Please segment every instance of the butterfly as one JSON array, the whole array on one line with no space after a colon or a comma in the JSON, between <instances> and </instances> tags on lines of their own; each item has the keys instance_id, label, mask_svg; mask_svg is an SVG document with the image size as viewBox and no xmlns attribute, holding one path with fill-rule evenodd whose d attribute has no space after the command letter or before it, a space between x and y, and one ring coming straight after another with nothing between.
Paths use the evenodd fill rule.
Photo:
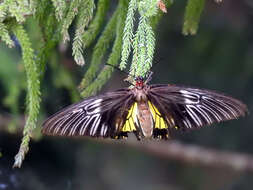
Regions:
<instances>
[{"instance_id":1,"label":"butterfly","mask_svg":"<svg viewBox=\"0 0 253 190\"><path fill-rule=\"evenodd\" d=\"M148 80L145 81L143 77L135 77L135 84L133 88L125 88L110 92L101 95L90 97L63 109L48 118L42 125L42 133L49 135L72 136L81 136L100 137L117 139L128 138L128 133L133 132L138 139L147 138L168 139L173 128L180 130L194 129L228 120L235 119L241 116L245 116L247 112L247 107L241 101L214 91L196 88L180 86L171 84L162 84L148 85Z\"/></svg>"}]
</instances>

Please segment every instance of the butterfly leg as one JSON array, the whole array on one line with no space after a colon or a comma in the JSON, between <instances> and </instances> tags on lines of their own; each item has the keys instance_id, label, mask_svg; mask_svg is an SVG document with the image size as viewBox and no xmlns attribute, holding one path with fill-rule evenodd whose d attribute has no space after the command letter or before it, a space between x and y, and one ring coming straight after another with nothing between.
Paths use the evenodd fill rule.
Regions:
<instances>
[{"instance_id":1,"label":"butterfly leg","mask_svg":"<svg viewBox=\"0 0 253 190\"><path fill-rule=\"evenodd\" d=\"M127 132L121 132L117 135L118 137L118 139L127 139L128 137L128 136Z\"/></svg>"},{"instance_id":2,"label":"butterfly leg","mask_svg":"<svg viewBox=\"0 0 253 190\"><path fill-rule=\"evenodd\" d=\"M153 131L153 138L157 139L161 139L165 140L169 139L169 133L168 129L159 129L155 128Z\"/></svg>"},{"instance_id":3,"label":"butterfly leg","mask_svg":"<svg viewBox=\"0 0 253 190\"><path fill-rule=\"evenodd\" d=\"M141 139L141 136L139 131L133 131L133 132L135 135L138 141L142 140Z\"/></svg>"}]
</instances>

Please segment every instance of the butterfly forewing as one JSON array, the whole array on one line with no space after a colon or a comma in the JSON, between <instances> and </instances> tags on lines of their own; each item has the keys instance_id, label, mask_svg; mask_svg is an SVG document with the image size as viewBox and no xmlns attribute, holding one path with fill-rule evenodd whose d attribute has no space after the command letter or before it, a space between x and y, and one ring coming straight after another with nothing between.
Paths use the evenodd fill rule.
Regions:
<instances>
[{"instance_id":1,"label":"butterfly forewing","mask_svg":"<svg viewBox=\"0 0 253 190\"><path fill-rule=\"evenodd\" d=\"M49 135L76 136L85 136L108 137L113 137L119 133L120 128L124 123L130 107L133 103L133 99L132 95L128 89L120 89L120 90L112 92L107 93L103 95L88 98L76 104L70 106L60 111L49 118L43 123L43 127L42 132ZM120 124L117 129L115 123L117 118L121 119Z\"/></svg>"},{"instance_id":2,"label":"butterfly forewing","mask_svg":"<svg viewBox=\"0 0 253 190\"><path fill-rule=\"evenodd\" d=\"M243 103L238 100L233 98L213 91L179 86L169 85L151 85L148 96L150 100L158 109L169 124L170 127L175 127L181 129L190 129L197 128L217 122L228 120L235 119L241 116L244 116L247 111L247 107Z\"/></svg>"},{"instance_id":3,"label":"butterfly forewing","mask_svg":"<svg viewBox=\"0 0 253 190\"><path fill-rule=\"evenodd\" d=\"M103 95L91 97L68 107L60 111L52 116L44 122L42 132L51 135L74 136L108 137L115 138L120 138L127 137L127 132L134 132L137 138L144 137L150 137L164 139L169 139L169 128L184 129L190 129L199 128L206 125L210 125L215 122L219 122L227 120L235 119L246 114L247 108L243 103L236 99L213 91L195 88L172 85L153 85L149 86L141 82L140 85L130 89L122 89L112 92L107 93ZM146 129L150 130L148 134L144 133Z\"/></svg>"}]
</instances>

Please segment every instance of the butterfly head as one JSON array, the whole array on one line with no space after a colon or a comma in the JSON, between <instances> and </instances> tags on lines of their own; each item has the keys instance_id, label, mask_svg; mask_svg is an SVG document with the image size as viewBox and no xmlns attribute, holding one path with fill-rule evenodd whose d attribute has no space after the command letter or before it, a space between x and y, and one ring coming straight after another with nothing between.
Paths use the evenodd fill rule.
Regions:
<instances>
[{"instance_id":1,"label":"butterfly head","mask_svg":"<svg viewBox=\"0 0 253 190\"><path fill-rule=\"evenodd\" d=\"M144 85L144 78L140 76L139 76L135 78L135 86L140 89L142 89Z\"/></svg>"}]
</instances>

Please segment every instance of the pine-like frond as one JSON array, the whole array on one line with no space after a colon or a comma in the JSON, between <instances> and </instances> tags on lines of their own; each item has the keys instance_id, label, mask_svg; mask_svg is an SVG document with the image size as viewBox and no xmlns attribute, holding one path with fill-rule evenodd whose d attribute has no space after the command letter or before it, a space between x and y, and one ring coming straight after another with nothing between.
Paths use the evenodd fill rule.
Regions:
<instances>
[{"instance_id":1,"label":"pine-like frond","mask_svg":"<svg viewBox=\"0 0 253 190\"><path fill-rule=\"evenodd\" d=\"M83 51L84 45L83 40L83 36L85 28L86 27L87 27L93 15L93 11L95 7L94 0L83 0L82 3L81 7L80 5L80 10L81 10L77 17L77 21L75 35L73 43L73 48L72 54L77 64L82 66L85 63L83 55Z\"/></svg>"},{"instance_id":2,"label":"pine-like frond","mask_svg":"<svg viewBox=\"0 0 253 190\"><path fill-rule=\"evenodd\" d=\"M28 118L27 118L23 133L24 136L18 153L15 158L14 168L15 167L20 167L24 158L24 157L28 150L28 145L30 140L31 132L36 127L36 123L39 111L40 103L40 84L38 66L35 61L35 57L33 49L32 49L30 40L27 34L22 25L15 24L12 26L12 30L18 39L22 49L22 56L25 68L27 79L27 104Z\"/></svg>"},{"instance_id":3,"label":"pine-like frond","mask_svg":"<svg viewBox=\"0 0 253 190\"><path fill-rule=\"evenodd\" d=\"M131 51L133 36L134 18L135 12L137 8L137 0L131 0L129 3L128 10L125 22L124 32L123 39L123 43L121 56L120 69L124 70L127 64L127 61Z\"/></svg>"},{"instance_id":4,"label":"pine-like frond","mask_svg":"<svg viewBox=\"0 0 253 190\"><path fill-rule=\"evenodd\" d=\"M14 47L14 43L11 38L7 29L7 26L0 22L0 34L1 40L5 42L7 46L11 48L12 47Z\"/></svg>"},{"instance_id":5,"label":"pine-like frond","mask_svg":"<svg viewBox=\"0 0 253 190\"><path fill-rule=\"evenodd\" d=\"M67 4L66 6L66 1L64 0L50 0L52 1L55 8L55 14L58 21L61 21L63 18L66 8Z\"/></svg>"},{"instance_id":6,"label":"pine-like frond","mask_svg":"<svg viewBox=\"0 0 253 190\"><path fill-rule=\"evenodd\" d=\"M78 10L82 2L82 0L74 0L70 3L69 7L66 17L67 18L64 18L62 26L61 32L63 36L63 41L65 42L70 40L70 39L69 35L68 30L73 21L75 17L78 13Z\"/></svg>"},{"instance_id":7,"label":"pine-like frond","mask_svg":"<svg viewBox=\"0 0 253 190\"><path fill-rule=\"evenodd\" d=\"M205 0L188 0L185 12L183 27L183 34L186 35L190 34L192 35L196 34L197 31L200 18L202 12L205 4Z\"/></svg>"},{"instance_id":8,"label":"pine-like frond","mask_svg":"<svg viewBox=\"0 0 253 190\"><path fill-rule=\"evenodd\" d=\"M101 64L102 59L105 54L107 50L110 45L110 43L113 39L115 37L115 33L116 33L115 29L117 25L117 20L120 10L117 9L113 14L110 20L106 26L103 32L99 38L98 41L95 46L94 49L92 56L91 63L81 82L80 87L81 91L82 90L88 86L94 79L99 69L99 65Z\"/></svg>"},{"instance_id":9,"label":"pine-like frond","mask_svg":"<svg viewBox=\"0 0 253 190\"><path fill-rule=\"evenodd\" d=\"M121 54L122 40L124 24L125 18L126 18L127 8L128 3L124 0L119 0L119 4L117 9L121 10L118 15L117 21L118 20L116 28L116 37L113 45L111 55L110 53L107 63L109 65L105 65L95 80L82 92L81 93L82 97L87 97L91 95L93 95L101 89L104 84L108 81L111 76L114 69L113 68L111 65L117 66Z\"/></svg>"},{"instance_id":10,"label":"pine-like frond","mask_svg":"<svg viewBox=\"0 0 253 190\"><path fill-rule=\"evenodd\" d=\"M83 40L84 48L90 46L90 45L95 39L98 34L99 33L105 19L107 10L108 10L110 2L110 0L99 0L97 4L97 7L96 12L94 17L89 25L88 29L83 33Z\"/></svg>"}]
</instances>

